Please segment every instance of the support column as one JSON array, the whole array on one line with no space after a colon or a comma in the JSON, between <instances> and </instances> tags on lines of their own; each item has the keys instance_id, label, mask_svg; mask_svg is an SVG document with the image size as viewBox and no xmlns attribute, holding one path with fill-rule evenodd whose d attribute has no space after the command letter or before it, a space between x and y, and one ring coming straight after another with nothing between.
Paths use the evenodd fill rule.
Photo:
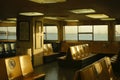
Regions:
<instances>
[{"instance_id":1,"label":"support column","mask_svg":"<svg viewBox=\"0 0 120 80\"><path fill-rule=\"evenodd\" d=\"M31 61L32 59L33 66L37 66L43 64L43 22L42 17L36 17L24 16L20 16L18 17L17 26L17 39L16 43L17 47L17 55L29 54L31 57Z\"/></svg>"}]
</instances>

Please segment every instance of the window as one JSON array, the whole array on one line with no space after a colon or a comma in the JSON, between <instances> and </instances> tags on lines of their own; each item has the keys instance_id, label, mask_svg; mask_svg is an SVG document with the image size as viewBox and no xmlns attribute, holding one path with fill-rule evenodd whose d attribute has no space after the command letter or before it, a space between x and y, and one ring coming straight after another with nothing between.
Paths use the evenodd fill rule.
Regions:
<instances>
[{"instance_id":1,"label":"window","mask_svg":"<svg viewBox=\"0 0 120 80\"><path fill-rule=\"evenodd\" d=\"M58 40L58 31L57 26L44 26L44 40Z\"/></svg>"},{"instance_id":2,"label":"window","mask_svg":"<svg viewBox=\"0 0 120 80\"><path fill-rule=\"evenodd\" d=\"M64 40L77 40L77 26L65 26L65 33Z\"/></svg>"},{"instance_id":3,"label":"window","mask_svg":"<svg viewBox=\"0 0 120 80\"><path fill-rule=\"evenodd\" d=\"M78 31L79 36L79 40L88 40L101 41L107 41L108 39L108 26L106 25L82 25L84 26L79 26L79 33Z\"/></svg>"},{"instance_id":4,"label":"window","mask_svg":"<svg viewBox=\"0 0 120 80\"><path fill-rule=\"evenodd\" d=\"M108 39L108 26L106 25L94 25L94 41L107 41Z\"/></svg>"},{"instance_id":5,"label":"window","mask_svg":"<svg viewBox=\"0 0 120 80\"><path fill-rule=\"evenodd\" d=\"M63 40L82 40L97 41L108 41L108 25L82 25L78 26L65 26L65 39Z\"/></svg>"},{"instance_id":6,"label":"window","mask_svg":"<svg viewBox=\"0 0 120 80\"><path fill-rule=\"evenodd\" d=\"M16 41L16 27L8 27L8 39L15 39Z\"/></svg>"},{"instance_id":7,"label":"window","mask_svg":"<svg viewBox=\"0 0 120 80\"><path fill-rule=\"evenodd\" d=\"M7 27L0 27L0 39L7 39Z\"/></svg>"},{"instance_id":8,"label":"window","mask_svg":"<svg viewBox=\"0 0 120 80\"><path fill-rule=\"evenodd\" d=\"M120 41L120 25L115 25L115 41Z\"/></svg>"},{"instance_id":9,"label":"window","mask_svg":"<svg viewBox=\"0 0 120 80\"><path fill-rule=\"evenodd\" d=\"M0 27L0 39L7 40L12 40L10 39L15 40L16 40L16 27Z\"/></svg>"},{"instance_id":10,"label":"window","mask_svg":"<svg viewBox=\"0 0 120 80\"><path fill-rule=\"evenodd\" d=\"M79 40L92 40L92 35L93 37L92 33L93 34L92 26L90 25L85 25L83 26L79 26L79 33L78 31L79 36Z\"/></svg>"}]
</instances>

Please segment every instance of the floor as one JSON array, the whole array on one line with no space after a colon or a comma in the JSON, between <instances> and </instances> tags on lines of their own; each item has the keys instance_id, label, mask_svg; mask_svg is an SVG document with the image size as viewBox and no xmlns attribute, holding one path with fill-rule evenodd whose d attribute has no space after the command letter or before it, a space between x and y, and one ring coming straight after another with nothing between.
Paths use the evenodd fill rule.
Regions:
<instances>
[{"instance_id":1,"label":"floor","mask_svg":"<svg viewBox=\"0 0 120 80\"><path fill-rule=\"evenodd\" d=\"M78 69L68 68L70 67L66 68L63 68L59 67L58 63L56 60L55 62L45 63L47 64L41 65L39 66L34 68L35 72L40 73L45 73L46 75L45 80L74 80L75 71L79 70ZM117 76L116 75L117 79L115 80L120 80L120 70L119 71L120 66L118 67L119 66L115 67L113 66L114 69L112 69L116 72L115 73ZM119 72L117 72L118 70Z\"/></svg>"},{"instance_id":2,"label":"floor","mask_svg":"<svg viewBox=\"0 0 120 80\"><path fill-rule=\"evenodd\" d=\"M67 68L63 68L59 67L57 61L54 62L45 64L35 68L35 72L40 73L45 73L46 75L45 80L73 80L74 78L74 76L76 69Z\"/></svg>"}]
</instances>

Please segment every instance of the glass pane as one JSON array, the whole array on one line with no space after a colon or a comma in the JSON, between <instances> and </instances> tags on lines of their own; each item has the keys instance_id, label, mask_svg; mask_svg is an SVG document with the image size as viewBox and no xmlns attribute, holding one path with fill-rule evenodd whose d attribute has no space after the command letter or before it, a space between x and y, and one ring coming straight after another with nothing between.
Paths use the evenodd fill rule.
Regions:
<instances>
[{"instance_id":1,"label":"glass pane","mask_svg":"<svg viewBox=\"0 0 120 80\"><path fill-rule=\"evenodd\" d=\"M92 26L90 25L82 25L84 26L79 26L79 32L92 32Z\"/></svg>"},{"instance_id":2,"label":"glass pane","mask_svg":"<svg viewBox=\"0 0 120 80\"><path fill-rule=\"evenodd\" d=\"M15 39L16 41L16 27L8 27L8 39Z\"/></svg>"},{"instance_id":3,"label":"glass pane","mask_svg":"<svg viewBox=\"0 0 120 80\"><path fill-rule=\"evenodd\" d=\"M58 33L57 26L46 26L46 32L47 40L58 40Z\"/></svg>"},{"instance_id":4,"label":"glass pane","mask_svg":"<svg viewBox=\"0 0 120 80\"><path fill-rule=\"evenodd\" d=\"M0 39L7 39L7 27L0 27Z\"/></svg>"},{"instance_id":5,"label":"glass pane","mask_svg":"<svg viewBox=\"0 0 120 80\"><path fill-rule=\"evenodd\" d=\"M106 25L94 25L94 40L97 41L107 41L108 39L108 26Z\"/></svg>"},{"instance_id":6,"label":"glass pane","mask_svg":"<svg viewBox=\"0 0 120 80\"><path fill-rule=\"evenodd\" d=\"M77 40L77 26L65 26L65 40Z\"/></svg>"},{"instance_id":7,"label":"glass pane","mask_svg":"<svg viewBox=\"0 0 120 80\"><path fill-rule=\"evenodd\" d=\"M79 34L79 40L92 40L92 34Z\"/></svg>"},{"instance_id":8,"label":"glass pane","mask_svg":"<svg viewBox=\"0 0 120 80\"><path fill-rule=\"evenodd\" d=\"M115 39L116 41L120 41L120 25L115 25Z\"/></svg>"}]
</instances>

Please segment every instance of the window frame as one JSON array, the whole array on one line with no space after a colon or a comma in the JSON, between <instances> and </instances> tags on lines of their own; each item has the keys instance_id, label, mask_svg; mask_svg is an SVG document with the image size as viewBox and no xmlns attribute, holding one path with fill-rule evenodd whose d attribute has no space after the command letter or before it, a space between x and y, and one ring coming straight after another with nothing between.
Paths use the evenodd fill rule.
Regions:
<instances>
[{"instance_id":1,"label":"window frame","mask_svg":"<svg viewBox=\"0 0 120 80\"><path fill-rule=\"evenodd\" d=\"M6 28L5 35L6 35L6 39L0 39L1 40L17 40L16 32L17 32L16 27L14 26L7 26L9 27L5 26L1 26L0 29L1 27ZM16 31L15 30L15 39L10 39L9 36L9 29L10 27L14 27ZM1 32L0 35L1 37Z\"/></svg>"},{"instance_id":2,"label":"window frame","mask_svg":"<svg viewBox=\"0 0 120 80\"><path fill-rule=\"evenodd\" d=\"M107 26L107 35L106 33L107 37L107 40L97 40L93 39L95 38L94 34L95 35L94 27L98 25L78 25L77 28L77 40L73 40L76 41L108 41L108 36L109 38L108 31L108 25L106 24L101 24L103 27L103 25ZM91 26L92 27L92 31L90 32L80 32L79 30L80 26ZM91 39L89 40L80 40L80 36L79 38L80 34L91 34ZM65 31L64 30L64 33L63 35L64 37L65 42L66 41L74 41L72 40L66 40L65 38ZM65 30L65 25L64 28L64 29ZM67 25L66 24L66 26L67 26ZM99 26L100 26L100 25L99 24Z\"/></svg>"},{"instance_id":3,"label":"window frame","mask_svg":"<svg viewBox=\"0 0 120 80\"><path fill-rule=\"evenodd\" d=\"M59 41L58 40L58 36L59 38L58 33L58 26L56 25L45 25L43 26L44 34L44 40L49 41ZM57 39L53 39L53 40L52 39L48 39L47 35L48 37L47 33L48 35L47 31L47 27L56 27L57 31L56 35L57 37L56 36Z\"/></svg>"}]
</instances>

